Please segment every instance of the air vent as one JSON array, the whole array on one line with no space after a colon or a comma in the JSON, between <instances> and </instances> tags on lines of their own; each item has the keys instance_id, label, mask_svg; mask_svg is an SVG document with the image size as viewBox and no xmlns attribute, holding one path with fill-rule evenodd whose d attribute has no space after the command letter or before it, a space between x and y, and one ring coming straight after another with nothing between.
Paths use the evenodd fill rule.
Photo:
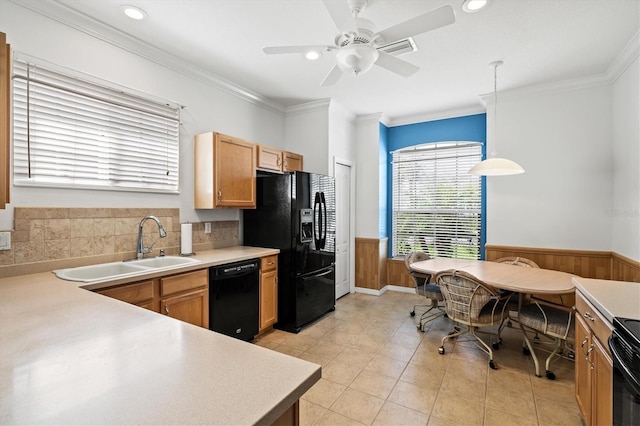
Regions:
<instances>
[{"instance_id":1,"label":"air vent","mask_svg":"<svg viewBox=\"0 0 640 426\"><path fill-rule=\"evenodd\" d=\"M398 56L403 54L412 52L417 50L417 46L411 37L401 40L378 47L378 50L384 51L386 53L394 56Z\"/></svg>"}]
</instances>

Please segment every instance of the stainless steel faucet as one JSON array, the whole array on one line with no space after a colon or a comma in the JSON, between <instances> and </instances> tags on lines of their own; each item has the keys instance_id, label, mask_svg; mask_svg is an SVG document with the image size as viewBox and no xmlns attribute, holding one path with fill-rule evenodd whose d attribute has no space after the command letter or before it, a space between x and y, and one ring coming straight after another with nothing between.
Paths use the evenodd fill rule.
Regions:
<instances>
[{"instance_id":1,"label":"stainless steel faucet","mask_svg":"<svg viewBox=\"0 0 640 426\"><path fill-rule=\"evenodd\" d=\"M143 226L146 221L150 219L156 222L157 226L158 225L160 237L165 238L167 234L163 226L157 217L150 215L143 218L140 222L138 232L137 247L137 251L136 255L137 259L142 259L146 253L151 253L154 243L149 247L144 247L143 240Z\"/></svg>"}]
</instances>

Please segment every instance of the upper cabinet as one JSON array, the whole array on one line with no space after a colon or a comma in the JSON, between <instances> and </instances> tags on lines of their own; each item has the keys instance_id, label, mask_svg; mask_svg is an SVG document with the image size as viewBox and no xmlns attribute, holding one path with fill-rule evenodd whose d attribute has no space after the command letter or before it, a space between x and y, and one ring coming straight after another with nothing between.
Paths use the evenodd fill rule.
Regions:
<instances>
[{"instance_id":1,"label":"upper cabinet","mask_svg":"<svg viewBox=\"0 0 640 426\"><path fill-rule=\"evenodd\" d=\"M258 158L257 166L259 169L277 172L303 171L303 163L302 165L303 158L301 155L281 150L263 145L258 145Z\"/></svg>"},{"instance_id":2,"label":"upper cabinet","mask_svg":"<svg viewBox=\"0 0 640 426\"><path fill-rule=\"evenodd\" d=\"M6 40L6 34L0 31L0 209L4 209L10 201L10 144L9 140L10 134L10 68L10 47Z\"/></svg>"},{"instance_id":3,"label":"upper cabinet","mask_svg":"<svg viewBox=\"0 0 640 426\"><path fill-rule=\"evenodd\" d=\"M223 207L240 208L255 208L256 202L256 148L255 144L234 137L213 132L209 132L195 136L194 163L194 208L199 209L207 209Z\"/></svg>"}]
</instances>

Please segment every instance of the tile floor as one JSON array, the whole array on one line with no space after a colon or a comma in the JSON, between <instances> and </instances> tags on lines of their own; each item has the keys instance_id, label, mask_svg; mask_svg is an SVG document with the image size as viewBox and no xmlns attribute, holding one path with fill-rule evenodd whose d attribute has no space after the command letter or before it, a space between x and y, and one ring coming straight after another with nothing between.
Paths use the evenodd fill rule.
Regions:
<instances>
[{"instance_id":1,"label":"tile floor","mask_svg":"<svg viewBox=\"0 0 640 426\"><path fill-rule=\"evenodd\" d=\"M415 295L389 291L380 296L349 294L338 300L336 310L297 334L275 330L254 340L256 344L322 365L322 378L301 398L300 415L301 425L582 425L574 395L574 370L572 361L558 360L551 367L557 377L556 381L535 377L532 359L522 354L520 328L505 328L502 347L493 355L499 370L489 369L487 356L471 343L447 343L445 355L438 355L441 337L452 329L451 321L444 318L433 321L425 333L416 330L415 320L409 314L414 304L425 300Z\"/></svg>"}]
</instances>

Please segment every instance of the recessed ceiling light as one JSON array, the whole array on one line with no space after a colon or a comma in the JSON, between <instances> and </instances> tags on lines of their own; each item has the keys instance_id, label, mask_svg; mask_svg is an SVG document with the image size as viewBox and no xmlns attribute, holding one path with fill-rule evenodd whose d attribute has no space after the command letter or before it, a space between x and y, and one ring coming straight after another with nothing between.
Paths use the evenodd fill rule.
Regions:
<instances>
[{"instance_id":1,"label":"recessed ceiling light","mask_svg":"<svg viewBox=\"0 0 640 426\"><path fill-rule=\"evenodd\" d=\"M316 50L311 50L305 53L305 55L306 59L311 60L315 60L319 59L322 55L321 52L320 52Z\"/></svg>"},{"instance_id":2,"label":"recessed ceiling light","mask_svg":"<svg viewBox=\"0 0 640 426\"><path fill-rule=\"evenodd\" d=\"M130 18L136 20L142 20L146 18L147 17L147 13L143 10L139 8L134 6L127 5L122 7L124 13Z\"/></svg>"},{"instance_id":3,"label":"recessed ceiling light","mask_svg":"<svg viewBox=\"0 0 640 426\"><path fill-rule=\"evenodd\" d=\"M467 12L468 13L474 13L486 7L489 2L489 0L464 0L462 7L463 11Z\"/></svg>"}]
</instances>

